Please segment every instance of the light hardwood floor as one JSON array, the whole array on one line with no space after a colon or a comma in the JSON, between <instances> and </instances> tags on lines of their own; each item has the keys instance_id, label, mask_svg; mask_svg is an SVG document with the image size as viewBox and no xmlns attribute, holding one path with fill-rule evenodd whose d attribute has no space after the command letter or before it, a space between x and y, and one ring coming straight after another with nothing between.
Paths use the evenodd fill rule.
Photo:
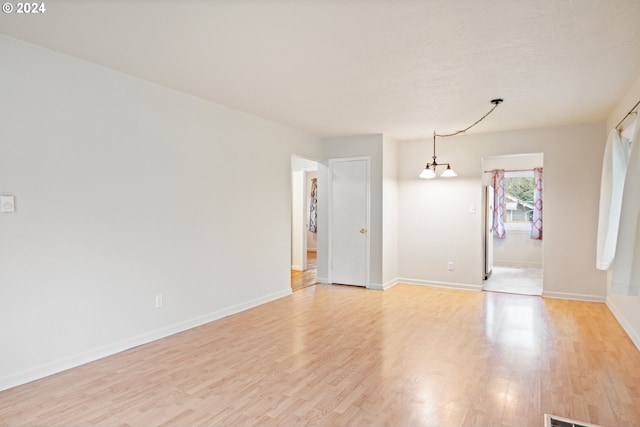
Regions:
<instances>
[{"instance_id":1,"label":"light hardwood floor","mask_svg":"<svg viewBox=\"0 0 640 427\"><path fill-rule=\"evenodd\" d=\"M126 426L262 425L267 426L323 425L328 426L542 426L544 412L607 426L640 426L640 354L604 304L546 299L538 297L485 292L475 292L402 285L383 292L344 286L315 285L273 302L143 346L74 369L0 393L0 426L36 425L57 426L85 425Z\"/></svg>"},{"instance_id":2,"label":"light hardwood floor","mask_svg":"<svg viewBox=\"0 0 640 427\"><path fill-rule=\"evenodd\" d=\"M293 291L295 291L306 287L311 286L316 284L317 276L317 253L314 251L307 251L307 268L305 271L301 271L291 270L291 286Z\"/></svg>"}]
</instances>

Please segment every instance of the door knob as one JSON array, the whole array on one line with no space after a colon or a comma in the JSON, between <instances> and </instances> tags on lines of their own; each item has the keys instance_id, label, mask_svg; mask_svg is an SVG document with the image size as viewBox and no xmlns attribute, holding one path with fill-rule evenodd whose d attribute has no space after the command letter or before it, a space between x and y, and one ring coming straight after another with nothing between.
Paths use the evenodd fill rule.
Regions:
<instances>
[{"instance_id":1,"label":"door knob","mask_svg":"<svg viewBox=\"0 0 640 427\"><path fill-rule=\"evenodd\" d=\"M361 228L360 231L361 234L363 234L367 231L366 230L365 228Z\"/></svg>"}]
</instances>

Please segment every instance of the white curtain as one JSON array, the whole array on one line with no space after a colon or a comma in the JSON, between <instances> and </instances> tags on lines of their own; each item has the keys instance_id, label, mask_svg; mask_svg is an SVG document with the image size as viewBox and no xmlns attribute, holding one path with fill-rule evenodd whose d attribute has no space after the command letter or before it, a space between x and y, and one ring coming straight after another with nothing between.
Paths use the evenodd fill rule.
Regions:
<instances>
[{"instance_id":1,"label":"white curtain","mask_svg":"<svg viewBox=\"0 0 640 427\"><path fill-rule=\"evenodd\" d=\"M596 268L602 270L608 270L615 256L622 201L623 191L629 153L628 143L621 138L618 132L615 128L610 132L605 149L603 160L600 195L597 243L597 251Z\"/></svg>"},{"instance_id":2,"label":"white curtain","mask_svg":"<svg viewBox=\"0 0 640 427\"><path fill-rule=\"evenodd\" d=\"M534 205L532 222L531 227L531 239L538 240L542 240L543 232L543 168L539 167L540 168L534 168Z\"/></svg>"},{"instance_id":3,"label":"white curtain","mask_svg":"<svg viewBox=\"0 0 640 427\"><path fill-rule=\"evenodd\" d=\"M625 295L640 296L640 175L640 120L637 120L632 138L632 142L624 184L615 256L612 265L612 282L611 291Z\"/></svg>"},{"instance_id":4,"label":"white curtain","mask_svg":"<svg viewBox=\"0 0 640 427\"><path fill-rule=\"evenodd\" d=\"M505 231L505 206L504 193L505 195L504 186L504 170L500 169L501 170L493 170L491 180L494 191L493 226L493 230L494 236L500 239L504 239L506 234Z\"/></svg>"}]
</instances>

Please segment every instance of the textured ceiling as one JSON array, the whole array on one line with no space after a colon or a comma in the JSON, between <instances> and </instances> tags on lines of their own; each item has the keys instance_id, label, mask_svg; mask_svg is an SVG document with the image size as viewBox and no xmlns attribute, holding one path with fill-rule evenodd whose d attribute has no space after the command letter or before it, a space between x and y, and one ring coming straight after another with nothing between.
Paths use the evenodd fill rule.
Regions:
<instances>
[{"instance_id":1,"label":"textured ceiling","mask_svg":"<svg viewBox=\"0 0 640 427\"><path fill-rule=\"evenodd\" d=\"M428 137L434 130L445 132L464 127L489 110L491 98L503 97L505 102L473 132L481 132L604 121L627 90L640 76L640 0L312 0L137 1L47 0L47 11L40 15L1 14L0 33L117 70L224 105L318 135L331 136L382 132L399 140Z\"/></svg>"}]
</instances>

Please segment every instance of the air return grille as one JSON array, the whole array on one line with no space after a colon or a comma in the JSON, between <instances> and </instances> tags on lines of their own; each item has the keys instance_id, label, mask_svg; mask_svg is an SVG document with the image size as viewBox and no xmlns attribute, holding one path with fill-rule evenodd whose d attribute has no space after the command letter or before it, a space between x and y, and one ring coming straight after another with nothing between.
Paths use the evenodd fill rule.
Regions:
<instances>
[{"instance_id":1,"label":"air return grille","mask_svg":"<svg viewBox=\"0 0 640 427\"><path fill-rule=\"evenodd\" d=\"M584 422L578 421L556 416L555 415L545 414L544 419L545 420L544 425L546 427L602 427L597 425Z\"/></svg>"}]
</instances>

